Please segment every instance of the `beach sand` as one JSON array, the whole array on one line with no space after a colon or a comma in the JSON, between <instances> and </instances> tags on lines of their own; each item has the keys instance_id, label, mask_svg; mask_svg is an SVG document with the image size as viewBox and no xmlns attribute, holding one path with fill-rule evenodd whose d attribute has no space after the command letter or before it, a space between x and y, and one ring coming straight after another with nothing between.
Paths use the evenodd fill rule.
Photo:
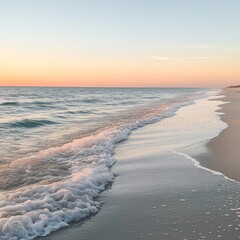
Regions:
<instances>
[{"instance_id":1,"label":"beach sand","mask_svg":"<svg viewBox=\"0 0 240 240\"><path fill-rule=\"evenodd\" d=\"M229 103L223 105L221 112L226 113L220 118L230 126L221 132L219 136L211 140L207 145L212 151L214 164L213 165L214 169L223 173L229 177L234 179L240 182L240 88L229 88L224 91L226 98L222 100L229 102Z\"/></svg>"},{"instance_id":2,"label":"beach sand","mask_svg":"<svg viewBox=\"0 0 240 240\"><path fill-rule=\"evenodd\" d=\"M240 181L240 120L240 88L225 88L224 91L225 98L220 98L226 103L222 105L219 111L224 115L221 115L221 119L228 124L228 127L221 132L218 136L214 138L209 141L205 141L197 144L192 145L182 150L182 151L196 159L200 162L202 166L206 167L211 169L222 173L228 177L235 180Z\"/></svg>"},{"instance_id":3,"label":"beach sand","mask_svg":"<svg viewBox=\"0 0 240 240\"><path fill-rule=\"evenodd\" d=\"M83 221L73 224L69 227L58 231L40 239L49 240L96 240L100 239L109 240L119 240L154 239L169 240L173 239L192 240L204 239L213 240L219 239L230 240L240 239L240 230L239 213L240 201L239 196L240 192L239 183L227 179L220 175L215 175L210 172L195 166L193 162L184 156L167 150L162 146L172 139L183 141L188 137L186 132L176 133L171 125L171 119L166 119L159 123L149 125L134 132L127 141L122 142L116 149L115 158L117 162L112 170L116 177L114 183L109 189L102 193L99 199L103 204L99 213ZM214 158L224 150L224 155L220 160L224 162L224 157L233 156L233 164L237 159L237 148L233 152L230 142L238 143L237 132L228 128L216 138L210 141L207 145L202 143L184 149L185 153L191 154L203 161L212 160L214 150ZM224 115L223 119L227 121L232 120L233 127L237 128L237 115L230 116ZM236 102L235 105L225 104L223 111L231 111L238 106ZM235 94L228 92L226 99L232 100L236 98ZM171 133L163 127L164 121L168 121L168 127L173 129ZM217 143L223 145L215 147ZM226 136L228 139L223 140Z\"/></svg>"}]
</instances>

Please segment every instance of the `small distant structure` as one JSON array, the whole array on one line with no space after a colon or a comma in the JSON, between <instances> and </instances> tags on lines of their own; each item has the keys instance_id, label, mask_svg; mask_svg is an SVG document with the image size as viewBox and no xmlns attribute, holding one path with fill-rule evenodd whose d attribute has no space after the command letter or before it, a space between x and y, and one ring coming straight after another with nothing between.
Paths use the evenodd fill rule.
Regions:
<instances>
[{"instance_id":1,"label":"small distant structure","mask_svg":"<svg viewBox=\"0 0 240 240\"><path fill-rule=\"evenodd\" d=\"M234 86L230 86L227 88L240 88L240 85L235 85Z\"/></svg>"}]
</instances>

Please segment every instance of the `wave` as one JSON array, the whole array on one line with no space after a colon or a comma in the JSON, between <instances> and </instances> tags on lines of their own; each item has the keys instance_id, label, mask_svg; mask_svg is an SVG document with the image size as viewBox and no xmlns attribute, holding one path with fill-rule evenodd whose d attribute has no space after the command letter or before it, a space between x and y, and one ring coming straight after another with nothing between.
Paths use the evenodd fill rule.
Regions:
<instances>
[{"instance_id":1,"label":"wave","mask_svg":"<svg viewBox=\"0 0 240 240\"><path fill-rule=\"evenodd\" d=\"M0 103L0 105L5 106L15 106L19 105L19 102L11 101L7 102Z\"/></svg>"},{"instance_id":2,"label":"wave","mask_svg":"<svg viewBox=\"0 0 240 240\"><path fill-rule=\"evenodd\" d=\"M53 108L56 106L53 106L53 102L45 101L28 101L24 102L12 101L8 101L0 103L0 106L17 106L21 105L23 107L49 107Z\"/></svg>"},{"instance_id":3,"label":"wave","mask_svg":"<svg viewBox=\"0 0 240 240\"><path fill-rule=\"evenodd\" d=\"M80 102L88 103L93 104L91 103L96 103L105 102L103 100L97 99L82 99Z\"/></svg>"},{"instance_id":4,"label":"wave","mask_svg":"<svg viewBox=\"0 0 240 240\"><path fill-rule=\"evenodd\" d=\"M44 101L32 101L34 102L30 102L30 104L41 105L47 105L52 104L52 102Z\"/></svg>"},{"instance_id":5,"label":"wave","mask_svg":"<svg viewBox=\"0 0 240 240\"><path fill-rule=\"evenodd\" d=\"M192 104L195 97L189 98L185 98L180 101L165 105L160 106L150 110L142 112L128 121L119 121L97 131L96 133L89 136L74 140L62 146L48 149L41 151L35 155L15 160L0 170L5 172L6 177L5 182L17 176L25 180L29 185L21 184L14 190L0 192L0 239L4 240L33 239L39 236L46 236L51 232L66 226L73 221L77 221L97 212L101 205L97 200L99 193L104 190L109 183L113 182L114 177L111 171L111 167L115 162L113 155L116 144L128 138L132 131L147 124L155 123L165 118L173 116L179 108ZM18 171L18 174L7 174L14 170Z\"/></svg>"},{"instance_id":6,"label":"wave","mask_svg":"<svg viewBox=\"0 0 240 240\"><path fill-rule=\"evenodd\" d=\"M53 121L42 119L25 119L23 120L17 121L9 123L8 122L8 126L12 127L13 128L36 128L42 126L57 124L59 123Z\"/></svg>"},{"instance_id":7,"label":"wave","mask_svg":"<svg viewBox=\"0 0 240 240\"><path fill-rule=\"evenodd\" d=\"M76 111L68 111L65 113L72 114L89 114L93 113L93 111L85 110L80 110Z\"/></svg>"},{"instance_id":8,"label":"wave","mask_svg":"<svg viewBox=\"0 0 240 240\"><path fill-rule=\"evenodd\" d=\"M124 101L119 104L126 105L133 105L137 103L137 101Z\"/></svg>"}]
</instances>

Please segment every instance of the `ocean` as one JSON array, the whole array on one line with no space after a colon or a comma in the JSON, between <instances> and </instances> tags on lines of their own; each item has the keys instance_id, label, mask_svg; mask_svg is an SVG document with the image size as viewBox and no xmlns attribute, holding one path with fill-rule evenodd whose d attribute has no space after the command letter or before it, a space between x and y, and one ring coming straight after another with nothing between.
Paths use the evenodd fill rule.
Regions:
<instances>
[{"instance_id":1,"label":"ocean","mask_svg":"<svg viewBox=\"0 0 240 240\"><path fill-rule=\"evenodd\" d=\"M98 200L99 193L105 190L109 184L114 184L114 176L110 169L115 164L114 153L117 144L127 139L131 132L148 124L159 122L164 119L173 117L180 108L193 104L198 99L207 97L212 90L206 89L181 88L69 88L1 87L0 92L0 179L0 239L33 239L39 236L46 236L51 232L66 226L71 222L80 220L99 211L101 204Z\"/></svg>"}]
</instances>

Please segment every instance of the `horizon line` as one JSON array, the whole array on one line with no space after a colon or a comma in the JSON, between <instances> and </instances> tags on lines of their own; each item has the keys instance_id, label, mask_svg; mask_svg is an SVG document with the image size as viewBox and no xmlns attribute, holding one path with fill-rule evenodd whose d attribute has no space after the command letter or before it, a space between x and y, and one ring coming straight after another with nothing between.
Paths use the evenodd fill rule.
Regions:
<instances>
[{"instance_id":1,"label":"horizon line","mask_svg":"<svg viewBox=\"0 0 240 240\"><path fill-rule=\"evenodd\" d=\"M26 88L63 88L225 88L231 86L231 85L219 87L215 86L65 86L49 85L51 86L43 85L6 85L0 85L0 88L5 88L3 87L9 88L13 87Z\"/></svg>"}]
</instances>

